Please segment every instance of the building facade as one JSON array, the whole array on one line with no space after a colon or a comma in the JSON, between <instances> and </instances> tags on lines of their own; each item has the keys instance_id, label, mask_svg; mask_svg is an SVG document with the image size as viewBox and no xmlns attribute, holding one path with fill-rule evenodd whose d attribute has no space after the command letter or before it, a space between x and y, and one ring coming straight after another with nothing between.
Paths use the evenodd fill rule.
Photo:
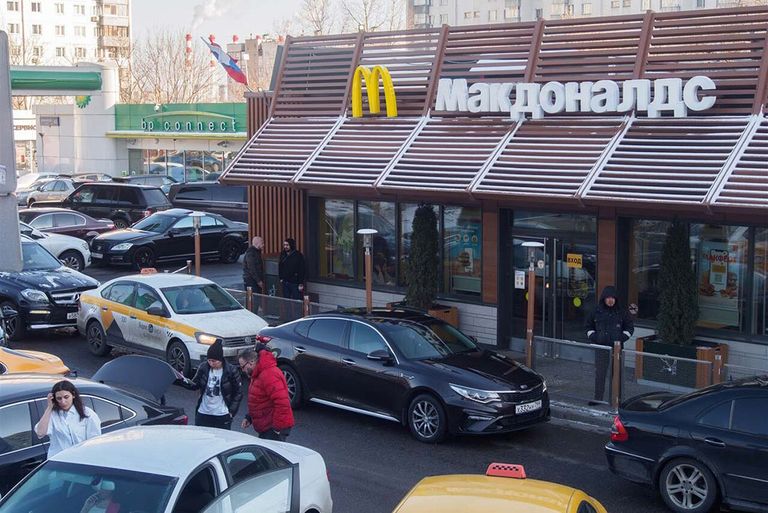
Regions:
<instances>
[{"instance_id":1,"label":"building facade","mask_svg":"<svg viewBox=\"0 0 768 513\"><path fill-rule=\"evenodd\" d=\"M378 232L373 243L375 303L401 299L406 288L403 263L409 255L412 216L420 203L432 204L438 216L440 235L440 302L459 306L462 329L488 344L520 350L525 332L527 304L525 273L532 258L536 265L536 334L584 342L583 324L605 285L617 285L625 302L638 304L637 335L653 333L658 306L660 256L667 228L675 217L686 224L698 280L699 306L698 338L729 343L731 361L768 368L768 123L765 112L768 101L768 7L645 14L590 20L548 20L478 27L447 27L399 32L289 38L269 114L225 173L224 182L253 185L250 210L253 233L268 237L267 251L279 251L279 239L294 235L308 259L309 288L323 303L350 306L363 304L363 251L355 230L374 227ZM358 75L371 79L380 73L386 86L370 90Z\"/></svg>"},{"instance_id":2,"label":"building facade","mask_svg":"<svg viewBox=\"0 0 768 513\"><path fill-rule=\"evenodd\" d=\"M556 20L586 17L594 17L638 14L650 10L661 12L768 5L768 0L487 0L408 0L406 21L409 28L423 28L438 27L444 24L453 26L534 21L539 18Z\"/></svg>"},{"instance_id":3,"label":"building facade","mask_svg":"<svg viewBox=\"0 0 768 513\"><path fill-rule=\"evenodd\" d=\"M233 42L226 45L227 53L236 59L248 78L249 86L253 91L266 90L271 90L272 80L278 48L284 44L284 36L273 37L257 35L248 38L241 42L234 35ZM230 84L230 93L234 92L234 84ZM229 98L233 98L232 93Z\"/></svg>"}]
</instances>

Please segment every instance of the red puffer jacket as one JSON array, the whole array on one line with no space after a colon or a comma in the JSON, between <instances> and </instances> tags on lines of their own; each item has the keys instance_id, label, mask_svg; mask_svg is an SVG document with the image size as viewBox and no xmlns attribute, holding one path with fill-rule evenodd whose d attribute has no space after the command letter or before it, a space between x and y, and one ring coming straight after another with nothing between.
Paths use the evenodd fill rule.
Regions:
<instances>
[{"instance_id":1,"label":"red puffer jacket","mask_svg":"<svg viewBox=\"0 0 768 513\"><path fill-rule=\"evenodd\" d=\"M259 354L258 362L252 373L248 395L248 408L254 429L259 433L273 429L280 431L294 426L294 419L285 378L282 372L277 366L277 362L274 356L270 351L262 350Z\"/></svg>"}]
</instances>

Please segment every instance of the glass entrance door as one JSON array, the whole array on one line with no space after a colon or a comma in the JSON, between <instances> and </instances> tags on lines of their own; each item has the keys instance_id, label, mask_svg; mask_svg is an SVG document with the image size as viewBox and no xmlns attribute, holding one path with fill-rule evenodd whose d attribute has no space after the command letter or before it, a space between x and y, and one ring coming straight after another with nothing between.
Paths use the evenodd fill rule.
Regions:
<instances>
[{"instance_id":1,"label":"glass entrance door","mask_svg":"<svg viewBox=\"0 0 768 513\"><path fill-rule=\"evenodd\" d=\"M567 238L514 236L512 245L510 301L512 316L511 339L525 339L528 303L528 274L529 264L532 259L535 271L534 335L570 340L585 341L583 326L587 316L595 307L596 251L594 243L586 243Z\"/></svg>"}]
</instances>

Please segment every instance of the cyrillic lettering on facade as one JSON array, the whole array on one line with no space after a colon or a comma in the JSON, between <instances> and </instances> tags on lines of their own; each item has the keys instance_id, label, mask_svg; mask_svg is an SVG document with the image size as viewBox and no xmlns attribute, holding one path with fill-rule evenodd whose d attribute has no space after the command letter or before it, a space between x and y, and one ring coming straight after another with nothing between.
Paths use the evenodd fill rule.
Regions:
<instances>
[{"instance_id":1,"label":"cyrillic lettering on facade","mask_svg":"<svg viewBox=\"0 0 768 513\"><path fill-rule=\"evenodd\" d=\"M539 119L543 117L543 111L539 103L539 96L541 88L541 84L531 83L518 83L516 86L516 95L515 102L511 109L510 116L512 120L520 120L528 112L533 119Z\"/></svg>"},{"instance_id":2,"label":"cyrillic lettering on facade","mask_svg":"<svg viewBox=\"0 0 768 513\"><path fill-rule=\"evenodd\" d=\"M569 82L565 84L565 108L566 112L590 112L593 82Z\"/></svg>"},{"instance_id":3,"label":"cyrillic lettering on facade","mask_svg":"<svg viewBox=\"0 0 768 513\"><path fill-rule=\"evenodd\" d=\"M716 89L716 84L709 77L703 76L694 76L684 85L683 98L685 104L690 110L697 111L703 111L712 107L716 100L716 96L703 96L699 97L699 91L712 91Z\"/></svg>"}]
</instances>

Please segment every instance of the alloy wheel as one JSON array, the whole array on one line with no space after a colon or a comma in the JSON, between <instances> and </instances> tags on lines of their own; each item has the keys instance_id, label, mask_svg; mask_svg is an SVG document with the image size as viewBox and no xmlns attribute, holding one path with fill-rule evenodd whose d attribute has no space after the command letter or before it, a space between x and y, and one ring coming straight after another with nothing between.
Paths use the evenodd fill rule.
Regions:
<instances>
[{"instance_id":1,"label":"alloy wheel","mask_svg":"<svg viewBox=\"0 0 768 513\"><path fill-rule=\"evenodd\" d=\"M289 400L293 403L296 395L297 385L295 377L292 372L283 370L284 378L285 376L289 396Z\"/></svg>"},{"instance_id":2,"label":"alloy wheel","mask_svg":"<svg viewBox=\"0 0 768 513\"><path fill-rule=\"evenodd\" d=\"M98 351L104 346L104 342L100 328L99 329L94 322L88 331L88 342L94 350Z\"/></svg>"},{"instance_id":3,"label":"alloy wheel","mask_svg":"<svg viewBox=\"0 0 768 513\"><path fill-rule=\"evenodd\" d=\"M411 421L416 432L421 436L428 439L434 437L439 428L440 419L439 414L434 404L426 400L420 401L414 405L411 418Z\"/></svg>"},{"instance_id":4,"label":"alloy wheel","mask_svg":"<svg viewBox=\"0 0 768 513\"><path fill-rule=\"evenodd\" d=\"M186 356L182 348L174 345L169 352L169 362L172 367L176 370L183 373L185 369L186 365Z\"/></svg>"},{"instance_id":5,"label":"alloy wheel","mask_svg":"<svg viewBox=\"0 0 768 513\"><path fill-rule=\"evenodd\" d=\"M710 492L707 481L703 473L693 465L685 463L681 463L670 470L665 481L666 494L673 503L680 508L687 510L695 510L706 500Z\"/></svg>"},{"instance_id":6,"label":"alloy wheel","mask_svg":"<svg viewBox=\"0 0 768 513\"><path fill-rule=\"evenodd\" d=\"M76 256L70 255L65 257L61 260L63 264L67 267L77 271L81 271L80 263Z\"/></svg>"}]
</instances>

